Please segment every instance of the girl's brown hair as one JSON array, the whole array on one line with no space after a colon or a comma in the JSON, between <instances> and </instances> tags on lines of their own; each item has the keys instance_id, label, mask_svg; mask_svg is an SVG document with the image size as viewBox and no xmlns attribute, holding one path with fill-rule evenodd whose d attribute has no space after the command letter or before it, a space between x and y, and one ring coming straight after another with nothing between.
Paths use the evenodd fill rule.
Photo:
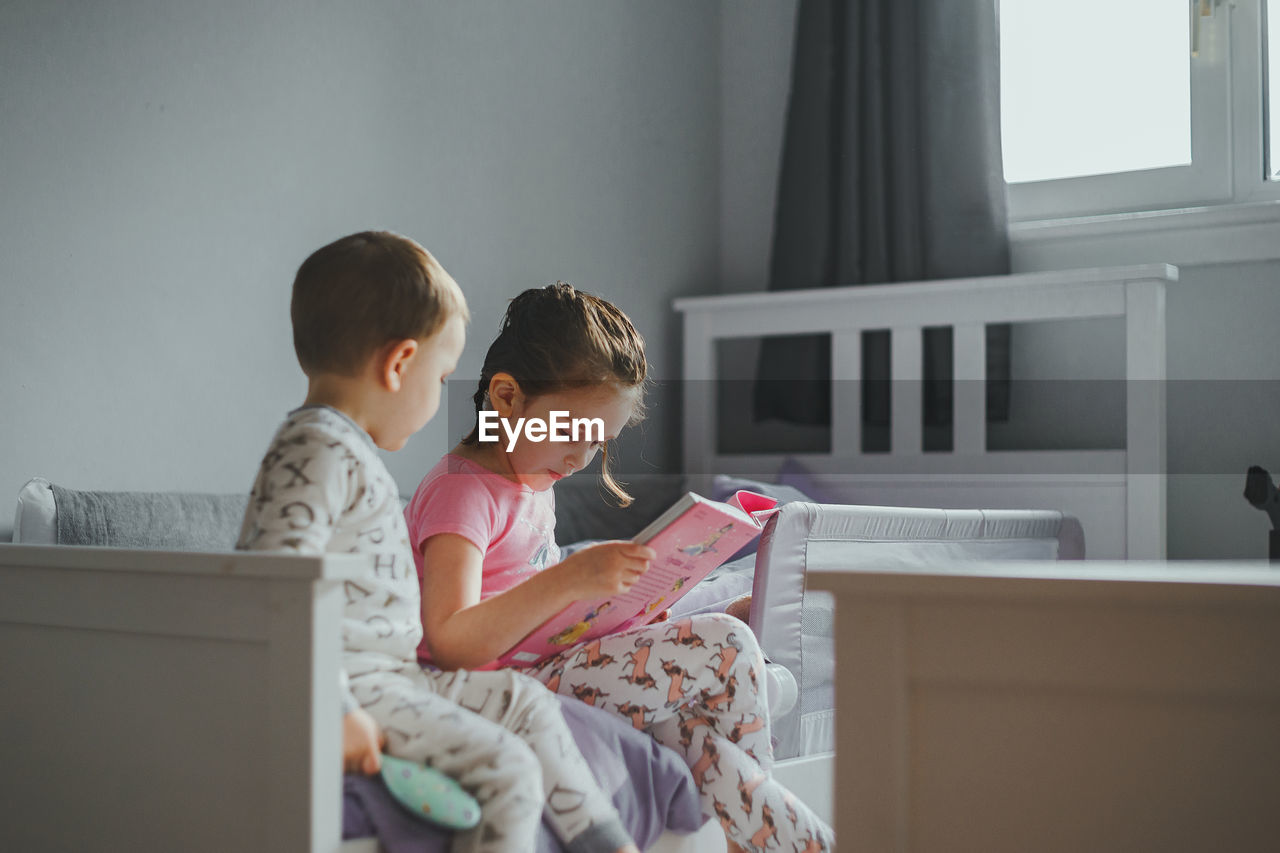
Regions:
<instances>
[{"instance_id":1,"label":"girl's brown hair","mask_svg":"<svg viewBox=\"0 0 1280 853\"><path fill-rule=\"evenodd\" d=\"M644 419L644 393L647 383L647 366L643 339L626 315L611 303L561 282L552 285L525 291L510 301L497 337L487 351L474 401L477 414L489 406L488 389L492 378L499 373L508 373L515 379L524 395L533 398L549 393L609 383L639 391L629 426ZM624 507L633 499L610 474L607 443L602 449L601 479L605 488ZM471 445L478 444L478 430L474 427L462 442Z\"/></svg>"}]
</instances>

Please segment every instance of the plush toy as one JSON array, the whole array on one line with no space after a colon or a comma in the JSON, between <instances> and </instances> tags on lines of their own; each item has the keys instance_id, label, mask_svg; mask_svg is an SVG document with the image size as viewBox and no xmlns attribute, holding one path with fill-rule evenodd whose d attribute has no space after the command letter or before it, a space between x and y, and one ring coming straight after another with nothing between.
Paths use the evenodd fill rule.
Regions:
<instances>
[{"instance_id":1,"label":"plush toy","mask_svg":"<svg viewBox=\"0 0 1280 853\"><path fill-rule=\"evenodd\" d=\"M1280 495L1268 471L1258 466L1251 466L1247 472L1244 496L1254 507L1267 513L1271 520L1273 528L1280 529Z\"/></svg>"},{"instance_id":2,"label":"plush toy","mask_svg":"<svg viewBox=\"0 0 1280 853\"><path fill-rule=\"evenodd\" d=\"M1254 507L1267 513L1272 523L1270 536L1269 559L1275 562L1280 562L1280 495L1269 473L1259 466L1251 466L1247 472L1244 496Z\"/></svg>"},{"instance_id":3,"label":"plush toy","mask_svg":"<svg viewBox=\"0 0 1280 853\"><path fill-rule=\"evenodd\" d=\"M419 818L450 829L466 830L474 827L480 820L480 805L456 781L434 769L413 761L396 758L383 754L381 776L394 799Z\"/></svg>"}]
</instances>

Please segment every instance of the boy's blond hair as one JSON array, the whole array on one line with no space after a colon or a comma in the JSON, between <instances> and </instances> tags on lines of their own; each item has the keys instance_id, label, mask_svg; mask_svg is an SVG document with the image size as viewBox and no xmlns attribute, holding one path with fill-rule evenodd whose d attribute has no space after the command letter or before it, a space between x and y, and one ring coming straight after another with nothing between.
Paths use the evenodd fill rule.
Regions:
<instances>
[{"instance_id":1,"label":"boy's blond hair","mask_svg":"<svg viewBox=\"0 0 1280 853\"><path fill-rule=\"evenodd\" d=\"M470 321L464 296L455 281L426 250L412 240L393 233L368 231L343 237L314 252L299 267L292 290L291 314L295 352L305 374L328 373L349 376L356 374L379 349L391 341L427 338L439 330L452 315Z\"/></svg>"}]
</instances>

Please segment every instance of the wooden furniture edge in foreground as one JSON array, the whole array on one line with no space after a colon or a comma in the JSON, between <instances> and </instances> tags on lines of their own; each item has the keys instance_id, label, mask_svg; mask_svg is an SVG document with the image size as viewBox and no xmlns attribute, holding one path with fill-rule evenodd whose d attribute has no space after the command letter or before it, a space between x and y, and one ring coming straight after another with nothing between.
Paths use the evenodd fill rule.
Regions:
<instances>
[{"instance_id":1,"label":"wooden furniture edge in foreground","mask_svg":"<svg viewBox=\"0 0 1280 853\"><path fill-rule=\"evenodd\" d=\"M1280 825L1280 666L1280 572L1259 563L1127 563L983 563L887 571L813 572L809 587L835 594L837 830L842 846L881 851L1133 851L1272 850Z\"/></svg>"},{"instance_id":2,"label":"wooden furniture edge in foreground","mask_svg":"<svg viewBox=\"0 0 1280 853\"><path fill-rule=\"evenodd\" d=\"M0 849L179 849L195 851L335 851L341 845L340 704L338 684L344 581L355 577L362 559L351 555L317 557L0 544L0 672L5 673L0 712L12 736L0 739L0 762L7 768L0 789ZM88 784L92 795L74 796Z\"/></svg>"}]
</instances>

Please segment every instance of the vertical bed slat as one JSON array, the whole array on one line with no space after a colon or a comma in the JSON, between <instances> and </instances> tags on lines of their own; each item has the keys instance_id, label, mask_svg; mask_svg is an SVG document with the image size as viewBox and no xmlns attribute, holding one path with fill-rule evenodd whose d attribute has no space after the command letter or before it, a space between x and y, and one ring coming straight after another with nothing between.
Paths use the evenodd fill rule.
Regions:
<instances>
[{"instance_id":1,"label":"vertical bed slat","mask_svg":"<svg viewBox=\"0 0 1280 853\"><path fill-rule=\"evenodd\" d=\"M858 329L833 331L831 350L832 366L831 412L832 422L831 446L833 454L861 452L862 444L861 428L862 332Z\"/></svg>"},{"instance_id":2,"label":"vertical bed slat","mask_svg":"<svg viewBox=\"0 0 1280 853\"><path fill-rule=\"evenodd\" d=\"M894 326L891 331L891 454L895 456L914 456L922 453L923 430L922 425L922 379L923 367L921 326Z\"/></svg>"},{"instance_id":3,"label":"vertical bed slat","mask_svg":"<svg viewBox=\"0 0 1280 853\"><path fill-rule=\"evenodd\" d=\"M1127 558L1164 560L1166 556L1166 462L1165 429L1151 429L1152 424L1166 423L1165 290L1162 282L1155 280L1125 281L1126 314L1126 472L1128 481L1126 499Z\"/></svg>"},{"instance_id":4,"label":"vertical bed slat","mask_svg":"<svg viewBox=\"0 0 1280 853\"><path fill-rule=\"evenodd\" d=\"M701 312L691 311L684 314L684 356L682 389L683 411L683 449L684 473L689 479L690 488L705 493L709 488L713 462L716 451L718 428L715 417L715 384L711 381L715 376L715 340L707 316Z\"/></svg>"},{"instance_id":5,"label":"vertical bed slat","mask_svg":"<svg viewBox=\"0 0 1280 853\"><path fill-rule=\"evenodd\" d=\"M954 452L960 454L981 454L986 452L986 325L981 323L963 323L953 327L953 351L954 377L953 444Z\"/></svg>"}]
</instances>

